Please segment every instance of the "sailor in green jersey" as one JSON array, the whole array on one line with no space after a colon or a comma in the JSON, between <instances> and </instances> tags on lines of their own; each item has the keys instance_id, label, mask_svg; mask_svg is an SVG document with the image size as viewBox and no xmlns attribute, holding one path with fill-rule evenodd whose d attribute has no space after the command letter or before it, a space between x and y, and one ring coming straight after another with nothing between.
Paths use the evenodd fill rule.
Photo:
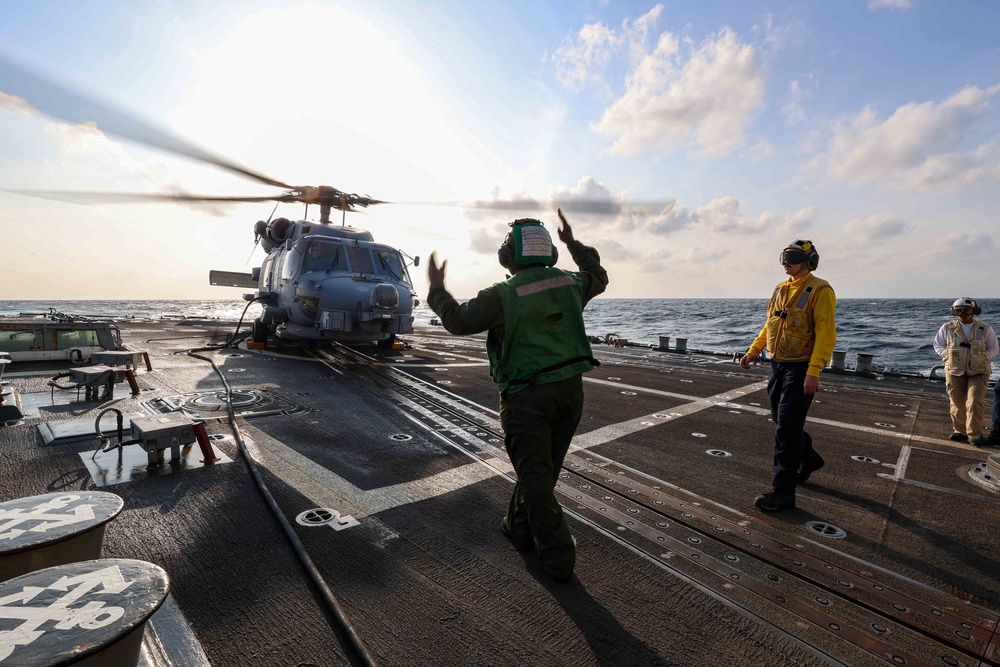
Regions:
<instances>
[{"instance_id":1,"label":"sailor in green jersey","mask_svg":"<svg viewBox=\"0 0 1000 667\"><path fill-rule=\"evenodd\" d=\"M575 544L554 491L562 464L582 414L583 398L582 373L596 367L581 314L588 301L605 290L609 279L597 251L575 240L571 228L560 210L558 236L566 245L580 270L572 273L554 267L558 253L541 221L523 218L509 224L513 228L498 251L499 263L512 274L506 280L488 287L462 305L443 287L447 262L438 265L435 253L431 255L428 271L430 286L427 302L450 334L465 335L488 331L487 344L491 375L500 392L500 418L506 450L518 477L501 529L519 551L538 551L543 572L558 581L569 582L575 562Z\"/></svg>"}]
</instances>

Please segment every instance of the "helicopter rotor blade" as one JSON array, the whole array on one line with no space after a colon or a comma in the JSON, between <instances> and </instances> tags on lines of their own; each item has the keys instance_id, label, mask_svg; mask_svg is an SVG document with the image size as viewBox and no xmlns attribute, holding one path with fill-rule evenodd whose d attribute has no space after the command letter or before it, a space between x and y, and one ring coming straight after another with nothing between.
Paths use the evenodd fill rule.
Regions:
<instances>
[{"instance_id":1,"label":"helicopter rotor blade","mask_svg":"<svg viewBox=\"0 0 1000 667\"><path fill-rule=\"evenodd\" d=\"M610 216L636 214L653 215L668 211L675 205L676 201L672 199L656 200L634 200L618 201L611 199L538 199L526 197L522 199L466 201L390 201L385 203L419 206L441 206L483 211L514 212L555 212L558 208L568 214L573 213L585 215Z\"/></svg>"},{"instance_id":2,"label":"helicopter rotor blade","mask_svg":"<svg viewBox=\"0 0 1000 667\"><path fill-rule=\"evenodd\" d=\"M198 195L158 193L125 193L47 190L3 190L6 192L33 197L80 204L161 202L165 201L187 203L231 202L236 203L241 202L252 203L270 201L293 201L289 195L265 196L206 196Z\"/></svg>"},{"instance_id":3,"label":"helicopter rotor blade","mask_svg":"<svg viewBox=\"0 0 1000 667\"><path fill-rule=\"evenodd\" d=\"M293 187L213 154L195 145L158 128L120 109L116 109L58 83L15 62L0 52L0 92L23 99L36 110L51 117L73 123L95 122L99 130L142 144L207 163L274 187L289 189Z\"/></svg>"}]
</instances>

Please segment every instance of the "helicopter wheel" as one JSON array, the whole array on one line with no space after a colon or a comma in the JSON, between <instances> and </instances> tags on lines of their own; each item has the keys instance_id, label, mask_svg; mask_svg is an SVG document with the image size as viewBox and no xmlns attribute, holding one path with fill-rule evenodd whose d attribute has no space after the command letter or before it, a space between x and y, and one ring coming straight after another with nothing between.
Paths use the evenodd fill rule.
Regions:
<instances>
[{"instance_id":1,"label":"helicopter wheel","mask_svg":"<svg viewBox=\"0 0 1000 667\"><path fill-rule=\"evenodd\" d=\"M388 339L382 340L377 341L377 347L381 349L391 349L396 341L396 335L391 333Z\"/></svg>"},{"instance_id":2,"label":"helicopter wheel","mask_svg":"<svg viewBox=\"0 0 1000 667\"><path fill-rule=\"evenodd\" d=\"M256 343L266 343L269 331L269 326L265 324L258 319L253 321L251 332L251 340Z\"/></svg>"}]
</instances>

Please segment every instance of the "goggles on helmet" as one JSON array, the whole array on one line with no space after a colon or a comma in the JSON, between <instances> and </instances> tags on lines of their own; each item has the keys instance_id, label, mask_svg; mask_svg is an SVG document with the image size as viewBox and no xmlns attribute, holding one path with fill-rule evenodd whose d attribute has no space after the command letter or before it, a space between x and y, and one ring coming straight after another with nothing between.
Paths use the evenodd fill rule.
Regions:
<instances>
[{"instance_id":1,"label":"goggles on helmet","mask_svg":"<svg viewBox=\"0 0 1000 667\"><path fill-rule=\"evenodd\" d=\"M782 252L780 256L780 264L796 264L808 261L808 256L803 251L795 249L787 249Z\"/></svg>"}]
</instances>

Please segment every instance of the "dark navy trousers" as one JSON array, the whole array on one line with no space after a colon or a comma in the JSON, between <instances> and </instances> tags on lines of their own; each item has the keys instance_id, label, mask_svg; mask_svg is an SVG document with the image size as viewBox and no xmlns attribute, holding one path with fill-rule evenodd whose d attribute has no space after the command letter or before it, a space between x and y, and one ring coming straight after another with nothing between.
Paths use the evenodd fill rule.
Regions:
<instances>
[{"instance_id":1,"label":"dark navy trousers","mask_svg":"<svg viewBox=\"0 0 1000 667\"><path fill-rule=\"evenodd\" d=\"M992 413L992 419L994 426L1000 427L1000 380L998 380L994 387L994 399Z\"/></svg>"},{"instance_id":2,"label":"dark navy trousers","mask_svg":"<svg viewBox=\"0 0 1000 667\"><path fill-rule=\"evenodd\" d=\"M804 429L807 415L813 396L804 394L803 385L810 362L780 362L772 359L768 382L768 392L770 399L771 415L776 427L772 488L779 491L793 491L797 484L798 472L804 461L811 463L819 458L812 446L812 439Z\"/></svg>"}]
</instances>

